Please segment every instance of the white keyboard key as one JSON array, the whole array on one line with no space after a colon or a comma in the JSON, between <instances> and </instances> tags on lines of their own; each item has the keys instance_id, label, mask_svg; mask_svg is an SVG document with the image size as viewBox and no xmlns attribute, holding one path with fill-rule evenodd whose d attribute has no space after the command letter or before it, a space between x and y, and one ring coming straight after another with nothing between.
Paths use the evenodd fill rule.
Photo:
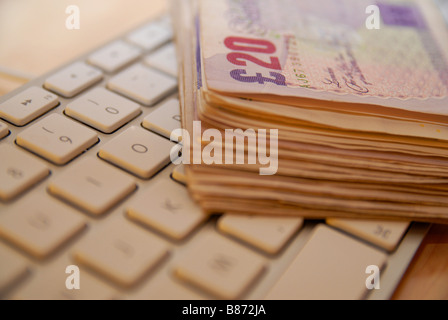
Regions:
<instances>
[{"instance_id":1,"label":"white keyboard key","mask_svg":"<svg viewBox=\"0 0 448 320\"><path fill-rule=\"evenodd\" d=\"M171 133L176 129L182 128L181 121L179 101L176 99L170 99L161 105L158 109L154 111L145 118L142 123L143 127L161 135L168 139L172 138L171 137ZM175 141L179 141L182 136L177 136Z\"/></svg>"},{"instance_id":2,"label":"white keyboard key","mask_svg":"<svg viewBox=\"0 0 448 320\"><path fill-rule=\"evenodd\" d=\"M96 132L59 114L52 114L20 133L17 137L17 144L58 165L63 165L70 161L82 153L95 144L98 140L98 136Z\"/></svg>"},{"instance_id":3,"label":"white keyboard key","mask_svg":"<svg viewBox=\"0 0 448 320\"><path fill-rule=\"evenodd\" d=\"M66 107L65 112L67 115L84 123L104 133L111 133L113 132L140 114L141 110L139 105L129 100L111 92L103 88L97 88L71 103Z\"/></svg>"},{"instance_id":4,"label":"white keyboard key","mask_svg":"<svg viewBox=\"0 0 448 320\"><path fill-rule=\"evenodd\" d=\"M142 128L134 126L128 129L117 137L109 142L100 149L99 156L103 159L114 164L119 167L141 178L146 179L150 178L164 167L170 163L170 152L174 145L165 139Z\"/></svg>"},{"instance_id":5,"label":"white keyboard key","mask_svg":"<svg viewBox=\"0 0 448 320\"><path fill-rule=\"evenodd\" d=\"M123 71L109 80L107 86L110 89L133 100L146 106L151 106L164 97L175 90L177 86L177 81L173 78L160 72L140 64L137 64Z\"/></svg>"},{"instance_id":6,"label":"white keyboard key","mask_svg":"<svg viewBox=\"0 0 448 320\"><path fill-rule=\"evenodd\" d=\"M7 145L0 145L0 200L7 201L17 196L33 186L48 176L50 172L48 168L39 160L18 148Z\"/></svg>"},{"instance_id":7,"label":"white keyboard key","mask_svg":"<svg viewBox=\"0 0 448 320\"><path fill-rule=\"evenodd\" d=\"M296 217L278 217L231 214L226 214L218 220L218 229L222 232L228 234L270 254L277 254L303 225L303 219Z\"/></svg>"},{"instance_id":8,"label":"white keyboard key","mask_svg":"<svg viewBox=\"0 0 448 320\"><path fill-rule=\"evenodd\" d=\"M174 169L171 176L174 180L184 185L187 185L187 176L185 170L185 166L182 164L178 165L174 168Z\"/></svg>"},{"instance_id":9,"label":"white keyboard key","mask_svg":"<svg viewBox=\"0 0 448 320\"><path fill-rule=\"evenodd\" d=\"M121 40L119 40L110 44L94 53L88 58L88 62L93 65L101 69L106 72L111 73L115 72L136 60L142 52L142 50Z\"/></svg>"},{"instance_id":10,"label":"white keyboard key","mask_svg":"<svg viewBox=\"0 0 448 320\"><path fill-rule=\"evenodd\" d=\"M80 289L69 290L66 286L67 279L71 274L65 272L68 266L74 265L73 261L68 260L60 261L46 266L28 283L16 293L12 297L12 299L19 300L44 300L48 301L57 300L113 300L119 298L116 290L105 284L85 270L81 268L79 269L80 281L79 280Z\"/></svg>"},{"instance_id":11,"label":"white keyboard key","mask_svg":"<svg viewBox=\"0 0 448 320\"><path fill-rule=\"evenodd\" d=\"M266 300L356 300L364 298L367 291L366 280L370 274L366 274L367 266L376 265L381 270L386 263L387 255L380 251L324 225L317 226L308 242L268 294Z\"/></svg>"},{"instance_id":12,"label":"white keyboard key","mask_svg":"<svg viewBox=\"0 0 448 320\"><path fill-rule=\"evenodd\" d=\"M12 286L23 278L28 273L28 269L26 260L11 249L4 245L0 244L0 297Z\"/></svg>"},{"instance_id":13,"label":"white keyboard key","mask_svg":"<svg viewBox=\"0 0 448 320\"><path fill-rule=\"evenodd\" d=\"M51 76L45 81L44 87L66 98L71 98L90 87L96 83L102 80L103 76L102 72L99 70L82 62L77 62Z\"/></svg>"},{"instance_id":14,"label":"white keyboard key","mask_svg":"<svg viewBox=\"0 0 448 320\"><path fill-rule=\"evenodd\" d=\"M384 249L390 251L394 251L397 247L408 228L410 224L409 222L400 221L381 221L367 220L345 219L336 219L327 219L326 223L367 241Z\"/></svg>"},{"instance_id":15,"label":"white keyboard key","mask_svg":"<svg viewBox=\"0 0 448 320\"><path fill-rule=\"evenodd\" d=\"M81 264L90 268L120 285L127 287L133 286L167 256L168 252L168 246L161 240L147 232L139 228L126 223L117 223L85 239L81 244L77 245L74 251L75 260Z\"/></svg>"},{"instance_id":16,"label":"white keyboard key","mask_svg":"<svg viewBox=\"0 0 448 320\"><path fill-rule=\"evenodd\" d=\"M147 56L144 61L148 66L155 68L169 74L174 77L177 77L178 73L176 53L176 49L174 43L170 43Z\"/></svg>"},{"instance_id":17,"label":"white keyboard key","mask_svg":"<svg viewBox=\"0 0 448 320\"><path fill-rule=\"evenodd\" d=\"M96 158L86 158L75 164L58 176L50 183L49 188L50 193L71 203L81 208L94 215L100 215L104 213L131 193L136 187L135 181L119 170L107 164Z\"/></svg>"},{"instance_id":18,"label":"white keyboard key","mask_svg":"<svg viewBox=\"0 0 448 320\"><path fill-rule=\"evenodd\" d=\"M127 211L128 217L133 220L156 230L166 235L175 240L181 240L185 238L189 235L209 217L202 212L201 208L191 199L186 188L169 179L158 182L140 194L136 200L130 204ZM147 203L151 203L150 207Z\"/></svg>"},{"instance_id":19,"label":"white keyboard key","mask_svg":"<svg viewBox=\"0 0 448 320\"><path fill-rule=\"evenodd\" d=\"M8 121L17 126L24 126L58 105L59 99L57 96L45 90L38 87L30 87L7 101L0 105L0 117Z\"/></svg>"},{"instance_id":20,"label":"white keyboard key","mask_svg":"<svg viewBox=\"0 0 448 320\"><path fill-rule=\"evenodd\" d=\"M134 31L127 36L127 40L132 43L137 45L147 50L152 50L162 45L172 39L173 35L171 28L165 26L161 23L153 22Z\"/></svg>"},{"instance_id":21,"label":"white keyboard key","mask_svg":"<svg viewBox=\"0 0 448 320\"><path fill-rule=\"evenodd\" d=\"M0 216L0 237L23 249L29 254L40 259L46 258L81 231L86 225L82 216L69 207L52 199L48 196L34 195L28 198L8 210Z\"/></svg>"},{"instance_id":22,"label":"white keyboard key","mask_svg":"<svg viewBox=\"0 0 448 320\"><path fill-rule=\"evenodd\" d=\"M265 268L264 260L251 251L217 234L209 234L193 247L190 248L183 258L177 262L175 269L175 275L182 280L192 284L220 298L233 300L239 299L260 276Z\"/></svg>"},{"instance_id":23,"label":"white keyboard key","mask_svg":"<svg viewBox=\"0 0 448 320\"><path fill-rule=\"evenodd\" d=\"M4 138L5 137L9 134L9 130L7 125L1 122L0 123L0 139Z\"/></svg>"}]
</instances>

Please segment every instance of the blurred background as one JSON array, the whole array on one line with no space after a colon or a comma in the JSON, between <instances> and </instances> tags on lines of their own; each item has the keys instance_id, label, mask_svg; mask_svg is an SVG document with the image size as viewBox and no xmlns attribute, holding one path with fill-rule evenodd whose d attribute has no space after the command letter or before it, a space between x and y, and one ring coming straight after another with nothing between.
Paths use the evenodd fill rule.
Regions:
<instances>
[{"instance_id":1,"label":"blurred background","mask_svg":"<svg viewBox=\"0 0 448 320\"><path fill-rule=\"evenodd\" d=\"M0 96L20 86L29 78L41 75L59 66L137 26L163 13L168 7L169 0L39 0L0 0ZM69 16L66 12L66 8L71 5L77 5L80 10L80 30L67 30L66 25L66 20Z\"/></svg>"}]
</instances>

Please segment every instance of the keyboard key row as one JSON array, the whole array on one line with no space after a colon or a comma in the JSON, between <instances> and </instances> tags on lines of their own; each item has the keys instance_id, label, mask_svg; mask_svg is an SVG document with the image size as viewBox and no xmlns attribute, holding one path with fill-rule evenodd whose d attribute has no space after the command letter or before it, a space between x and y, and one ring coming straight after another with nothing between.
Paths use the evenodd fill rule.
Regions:
<instances>
[{"instance_id":1,"label":"keyboard key row","mask_svg":"<svg viewBox=\"0 0 448 320\"><path fill-rule=\"evenodd\" d=\"M12 98L8 100L0 105L0 117L17 126L23 126L29 123L45 113L59 104L59 98L55 95L45 90L38 87L30 87Z\"/></svg>"},{"instance_id":2,"label":"keyboard key row","mask_svg":"<svg viewBox=\"0 0 448 320\"><path fill-rule=\"evenodd\" d=\"M68 105L65 111L68 115L104 133L111 133L140 114L140 106L102 88L98 88ZM177 83L176 79L141 65L136 65L124 71L111 79L107 85L110 89L131 99L147 106L152 105L176 89ZM59 104L59 97L39 87L30 87L0 105L0 117L17 126L24 126L41 116ZM46 80L44 87L64 97L70 98L75 96L96 83L102 79L102 73L98 70L89 66L82 62L78 62L58 72ZM6 136L9 132L5 124L0 124L0 139ZM178 111L173 111L176 117L179 118ZM168 108L171 113L172 108Z\"/></svg>"}]
</instances>

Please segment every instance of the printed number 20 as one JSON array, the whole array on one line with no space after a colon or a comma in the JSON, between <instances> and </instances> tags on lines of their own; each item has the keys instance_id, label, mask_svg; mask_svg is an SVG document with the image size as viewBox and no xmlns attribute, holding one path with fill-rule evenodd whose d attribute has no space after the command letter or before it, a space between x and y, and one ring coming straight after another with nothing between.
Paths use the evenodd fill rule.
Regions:
<instances>
[{"instance_id":1,"label":"printed number 20","mask_svg":"<svg viewBox=\"0 0 448 320\"><path fill-rule=\"evenodd\" d=\"M228 49L241 51L271 54L276 52L276 48L274 44L266 40L254 39L239 37L229 37L225 39L224 43ZM246 70L242 69L236 69L229 72L232 78L240 82L265 84L267 82L278 84L276 85L286 86L286 79L282 74L275 72L270 72L270 76L275 78L264 77L261 73L256 73L256 76L246 76ZM247 66L247 62L243 60L250 61L265 68L277 70L281 70L280 60L276 57L270 57L270 63L264 61L245 53L239 52L232 52L227 55L228 61L236 65L243 66Z\"/></svg>"}]
</instances>

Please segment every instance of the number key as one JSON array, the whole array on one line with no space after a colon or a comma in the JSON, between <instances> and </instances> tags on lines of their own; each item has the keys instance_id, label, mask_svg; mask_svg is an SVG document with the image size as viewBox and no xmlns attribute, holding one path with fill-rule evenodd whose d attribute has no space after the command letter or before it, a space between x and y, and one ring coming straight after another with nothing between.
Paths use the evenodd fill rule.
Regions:
<instances>
[{"instance_id":1,"label":"number key","mask_svg":"<svg viewBox=\"0 0 448 320\"><path fill-rule=\"evenodd\" d=\"M65 112L67 115L97 129L98 130L105 133L111 133L136 117L141 112L139 105L126 99L103 88L98 88L91 91L82 97L71 103L66 107Z\"/></svg>"},{"instance_id":2,"label":"number key","mask_svg":"<svg viewBox=\"0 0 448 320\"><path fill-rule=\"evenodd\" d=\"M17 144L25 148L58 165L63 165L70 161L93 145L98 141L98 136L94 131L83 126L63 116L56 114L52 114L21 133L17 137Z\"/></svg>"}]
</instances>

